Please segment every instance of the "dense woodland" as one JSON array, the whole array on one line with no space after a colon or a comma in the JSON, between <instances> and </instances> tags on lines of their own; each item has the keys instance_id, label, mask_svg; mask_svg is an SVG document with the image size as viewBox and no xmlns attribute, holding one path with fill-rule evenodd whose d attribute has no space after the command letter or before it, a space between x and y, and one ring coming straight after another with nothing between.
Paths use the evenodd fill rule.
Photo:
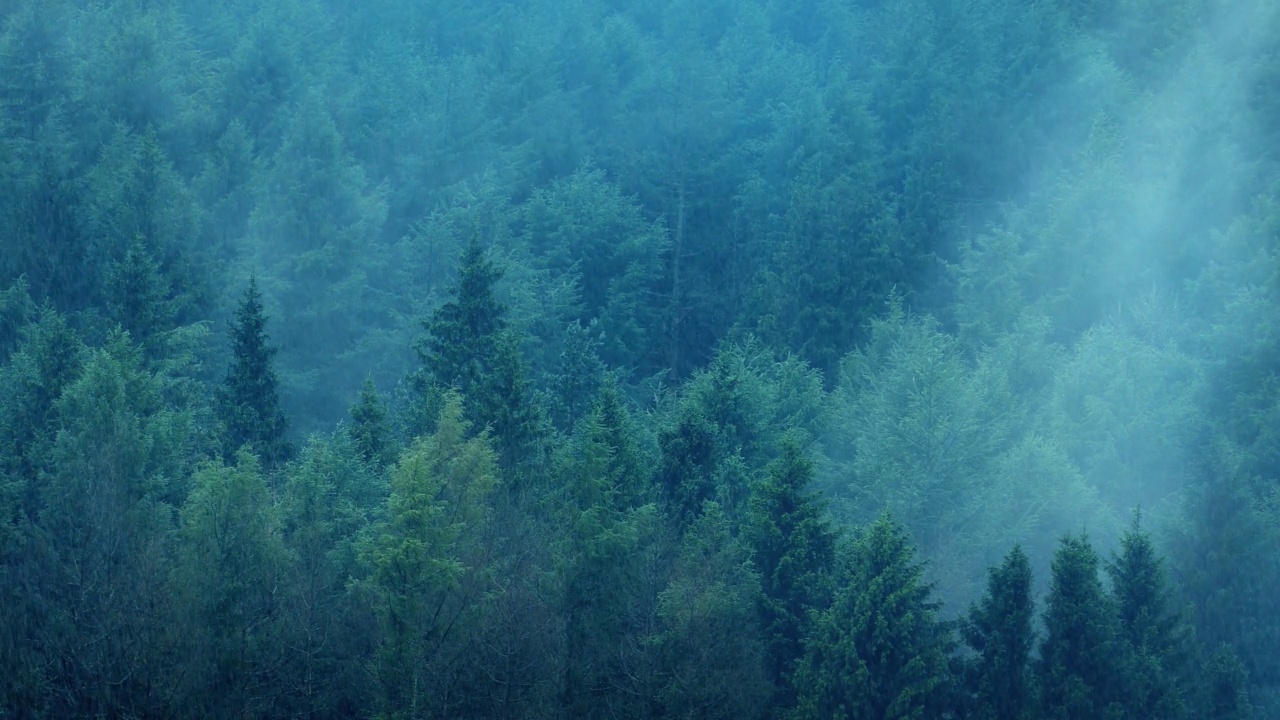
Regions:
<instances>
[{"instance_id":1,"label":"dense woodland","mask_svg":"<svg viewBox=\"0 0 1280 720\"><path fill-rule=\"evenodd\" d=\"M615 718L1280 719L1280 12L1270 0L623 0L5 0L0 3L0 718Z\"/></svg>"}]
</instances>

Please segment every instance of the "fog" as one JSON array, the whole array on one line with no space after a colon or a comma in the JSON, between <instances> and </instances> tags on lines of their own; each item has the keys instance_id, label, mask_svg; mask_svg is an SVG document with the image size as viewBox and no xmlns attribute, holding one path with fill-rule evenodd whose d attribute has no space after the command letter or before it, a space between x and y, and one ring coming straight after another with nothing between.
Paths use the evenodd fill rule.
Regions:
<instances>
[{"instance_id":1,"label":"fog","mask_svg":"<svg viewBox=\"0 0 1280 720\"><path fill-rule=\"evenodd\" d=\"M1269 0L959 0L558 2L62 0L9 0L0 14L0 717L1280 717L1280 433L1277 233L1280 229L1280 10Z\"/></svg>"}]
</instances>

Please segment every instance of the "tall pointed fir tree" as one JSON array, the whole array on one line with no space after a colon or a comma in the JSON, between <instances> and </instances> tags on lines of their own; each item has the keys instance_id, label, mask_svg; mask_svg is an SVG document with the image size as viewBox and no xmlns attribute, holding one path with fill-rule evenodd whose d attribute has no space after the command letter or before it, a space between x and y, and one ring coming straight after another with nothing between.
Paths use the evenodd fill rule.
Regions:
<instances>
[{"instance_id":1,"label":"tall pointed fir tree","mask_svg":"<svg viewBox=\"0 0 1280 720\"><path fill-rule=\"evenodd\" d=\"M505 316L507 309L494 295L494 286L503 274L485 255L477 237L473 236L463 250L458 280L451 290L450 297L424 324L426 335L416 347L423 370L415 379L420 399L419 416L433 416L443 392L452 388L465 398L466 420L478 430L490 428L501 466L507 470L525 469L537 454L536 443L542 423L526 383L524 366L518 350L517 336L508 327ZM411 430L420 433L430 430L420 421L411 420Z\"/></svg>"},{"instance_id":2,"label":"tall pointed fir tree","mask_svg":"<svg viewBox=\"0 0 1280 720\"><path fill-rule=\"evenodd\" d=\"M1123 537L1120 552L1107 566L1115 597L1118 615L1118 632L1125 669L1124 703L1128 716L1164 720L1185 717L1186 709L1180 681L1186 658L1183 652L1184 627L1181 618L1169 608L1170 589L1162 557L1158 557L1149 535L1140 528L1140 519L1135 517L1133 525Z\"/></svg>"},{"instance_id":3,"label":"tall pointed fir tree","mask_svg":"<svg viewBox=\"0 0 1280 720\"><path fill-rule=\"evenodd\" d=\"M233 359L222 389L219 405L220 417L224 425L224 451L228 460L233 459L240 448L247 445L258 455L268 467L288 459L293 450L286 437L287 423L280 405L278 390L278 377L273 365L276 348L270 345L265 327L267 321L256 279L252 277L240 303L231 332Z\"/></svg>"},{"instance_id":4,"label":"tall pointed fir tree","mask_svg":"<svg viewBox=\"0 0 1280 720\"><path fill-rule=\"evenodd\" d=\"M398 452L392 440L386 404L371 378L366 378L357 400L349 409L351 422L347 429L347 433L362 458L379 470L393 463Z\"/></svg>"},{"instance_id":5,"label":"tall pointed fir tree","mask_svg":"<svg viewBox=\"0 0 1280 720\"><path fill-rule=\"evenodd\" d=\"M139 238L129 247L123 259L113 265L107 274L106 285L106 296L112 319L126 331L150 361L158 360L163 353L161 335L174 327L175 309L170 299L170 287L159 266Z\"/></svg>"},{"instance_id":6,"label":"tall pointed fir tree","mask_svg":"<svg viewBox=\"0 0 1280 720\"><path fill-rule=\"evenodd\" d=\"M1006 556L1000 566L989 570L987 590L980 602L972 606L962 627L964 639L976 654L966 667L966 715L977 720L1030 720L1033 716L1033 690L1030 673L1031 656L1034 644L1034 600L1031 587L1032 577L1029 559L1020 546L1015 546Z\"/></svg>"},{"instance_id":7,"label":"tall pointed fir tree","mask_svg":"<svg viewBox=\"0 0 1280 720\"><path fill-rule=\"evenodd\" d=\"M1116 660L1115 611L1112 600L1105 592L1098 574L1100 561L1087 536L1063 537L1053 561L1051 584L1044 616L1045 636L1041 645L1038 673L1040 692L1040 717L1050 720L1089 720L1111 717L1118 713L1122 681L1120 664Z\"/></svg>"},{"instance_id":8,"label":"tall pointed fir tree","mask_svg":"<svg viewBox=\"0 0 1280 720\"><path fill-rule=\"evenodd\" d=\"M940 604L932 596L932 586L924 581L924 569L904 528L886 514L861 533L839 565L837 586L831 606L816 613L812 630L805 639L805 654L793 680L798 697L793 720L844 718L863 720L916 720L945 717L951 704L948 655L952 644L948 626L937 619Z\"/></svg>"},{"instance_id":9,"label":"tall pointed fir tree","mask_svg":"<svg viewBox=\"0 0 1280 720\"><path fill-rule=\"evenodd\" d=\"M794 439L788 438L782 443L781 455L770 467L766 478L755 488L751 499L746 531L755 568L760 575L762 591L760 606L765 636L767 671L776 691L774 701L777 707L789 707L795 702L790 678L803 652L802 641L806 631L808 612L820 603L824 577L834 561L835 534L823 516L823 507L816 496L807 492L814 473L813 466Z\"/></svg>"}]
</instances>

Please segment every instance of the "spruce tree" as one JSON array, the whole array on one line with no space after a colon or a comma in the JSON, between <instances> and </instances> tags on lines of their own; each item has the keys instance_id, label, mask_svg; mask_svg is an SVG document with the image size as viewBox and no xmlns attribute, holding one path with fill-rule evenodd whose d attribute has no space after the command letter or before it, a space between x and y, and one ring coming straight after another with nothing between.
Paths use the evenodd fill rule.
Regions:
<instances>
[{"instance_id":1,"label":"spruce tree","mask_svg":"<svg viewBox=\"0 0 1280 720\"><path fill-rule=\"evenodd\" d=\"M1105 592L1098 574L1100 560L1086 536L1063 537L1053 560L1051 586L1044 615L1046 636L1041 644L1038 677L1040 692L1041 717L1051 720L1094 720L1116 714L1122 688L1120 666L1116 658L1115 607Z\"/></svg>"},{"instance_id":2,"label":"spruce tree","mask_svg":"<svg viewBox=\"0 0 1280 720\"><path fill-rule=\"evenodd\" d=\"M1123 536L1120 553L1106 566L1112 582L1118 614L1118 635L1122 646L1126 685L1124 701L1128 716L1153 719L1185 717L1185 705L1178 678L1183 662L1181 647L1183 632L1181 620L1169 607L1170 590L1162 558L1157 556L1149 535L1139 527L1139 518L1135 517L1133 527Z\"/></svg>"},{"instance_id":3,"label":"spruce tree","mask_svg":"<svg viewBox=\"0 0 1280 720\"><path fill-rule=\"evenodd\" d=\"M112 267L107 276L107 299L112 319L123 328L144 351L148 359L157 360L162 351L157 336L174 327L175 309L170 299L170 288L158 265L139 238L130 246L123 259Z\"/></svg>"},{"instance_id":4,"label":"spruce tree","mask_svg":"<svg viewBox=\"0 0 1280 720\"><path fill-rule=\"evenodd\" d=\"M924 569L904 528L885 514L856 539L840 566L838 586L830 607L815 614L813 631L805 639L805 655L796 674L797 707L791 716L797 720L844 718L863 720L901 720L942 717L948 710L950 632L936 617L941 604L932 598L933 587L923 580Z\"/></svg>"},{"instance_id":5,"label":"spruce tree","mask_svg":"<svg viewBox=\"0 0 1280 720\"><path fill-rule=\"evenodd\" d=\"M528 388L517 335L507 327L505 306L494 297L494 285L502 274L485 255L474 235L464 249L458 281L451 291L451 298L435 311L425 323L426 335L416 347L423 371L414 379L425 410L429 410L444 391L452 389L465 397L466 420L478 430L490 428L501 466L507 470L527 470L538 455L537 442L544 424Z\"/></svg>"},{"instance_id":6,"label":"spruce tree","mask_svg":"<svg viewBox=\"0 0 1280 720\"><path fill-rule=\"evenodd\" d=\"M451 298L435 310L424 324L426 335L416 349L426 375L425 380L444 388L453 388L468 398L467 406L474 406L473 396L480 394L498 352L498 337L508 327L505 319L506 307L495 298L493 290L502 273L485 255L477 237L472 236L463 251L458 279L450 294Z\"/></svg>"},{"instance_id":7,"label":"spruce tree","mask_svg":"<svg viewBox=\"0 0 1280 720\"><path fill-rule=\"evenodd\" d=\"M982 720L1029 720L1034 714L1030 664L1034 641L1034 601L1031 588L1032 575L1028 558L1019 544L1007 554L1000 566L989 570L987 590L980 602L970 608L963 630L964 639L977 655L966 667L966 693L970 706L968 716Z\"/></svg>"},{"instance_id":8,"label":"spruce tree","mask_svg":"<svg viewBox=\"0 0 1280 720\"><path fill-rule=\"evenodd\" d=\"M267 318L264 312L256 279L252 277L239 305L231 332L233 359L222 389L220 413L224 428L225 457L233 459L240 448L247 445L269 466L286 460L292 452L286 437L286 420L280 406L278 391L278 378L272 362L277 348L271 346L265 329Z\"/></svg>"},{"instance_id":9,"label":"spruce tree","mask_svg":"<svg viewBox=\"0 0 1280 720\"><path fill-rule=\"evenodd\" d=\"M378 469L385 467L394 461L396 453L392 441L386 405L371 378L366 378L357 401L349 409L351 423L346 430L361 457Z\"/></svg>"},{"instance_id":10,"label":"spruce tree","mask_svg":"<svg viewBox=\"0 0 1280 720\"><path fill-rule=\"evenodd\" d=\"M782 708L794 703L794 694L790 686L791 675L803 651L802 645L808 611L821 603L823 581L834 560L835 534L824 516L824 508L816 496L806 492L813 479L813 466L793 439L788 438L782 444L780 457L770 466L767 476L753 491L746 530L754 565L761 578L762 593L760 606L765 636L767 673L776 690L775 701Z\"/></svg>"}]
</instances>

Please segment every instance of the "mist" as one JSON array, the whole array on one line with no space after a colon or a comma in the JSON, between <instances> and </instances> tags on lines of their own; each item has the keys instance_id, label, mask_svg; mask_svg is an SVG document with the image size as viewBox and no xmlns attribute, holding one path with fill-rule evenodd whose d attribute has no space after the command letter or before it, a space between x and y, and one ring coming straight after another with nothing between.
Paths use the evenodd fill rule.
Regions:
<instances>
[{"instance_id":1,"label":"mist","mask_svg":"<svg viewBox=\"0 0 1280 720\"><path fill-rule=\"evenodd\" d=\"M1268 0L974 0L530 2L10 0L0 16L0 717L1146 717L1280 718L1280 413L1277 234L1280 229L1280 11Z\"/></svg>"}]
</instances>

